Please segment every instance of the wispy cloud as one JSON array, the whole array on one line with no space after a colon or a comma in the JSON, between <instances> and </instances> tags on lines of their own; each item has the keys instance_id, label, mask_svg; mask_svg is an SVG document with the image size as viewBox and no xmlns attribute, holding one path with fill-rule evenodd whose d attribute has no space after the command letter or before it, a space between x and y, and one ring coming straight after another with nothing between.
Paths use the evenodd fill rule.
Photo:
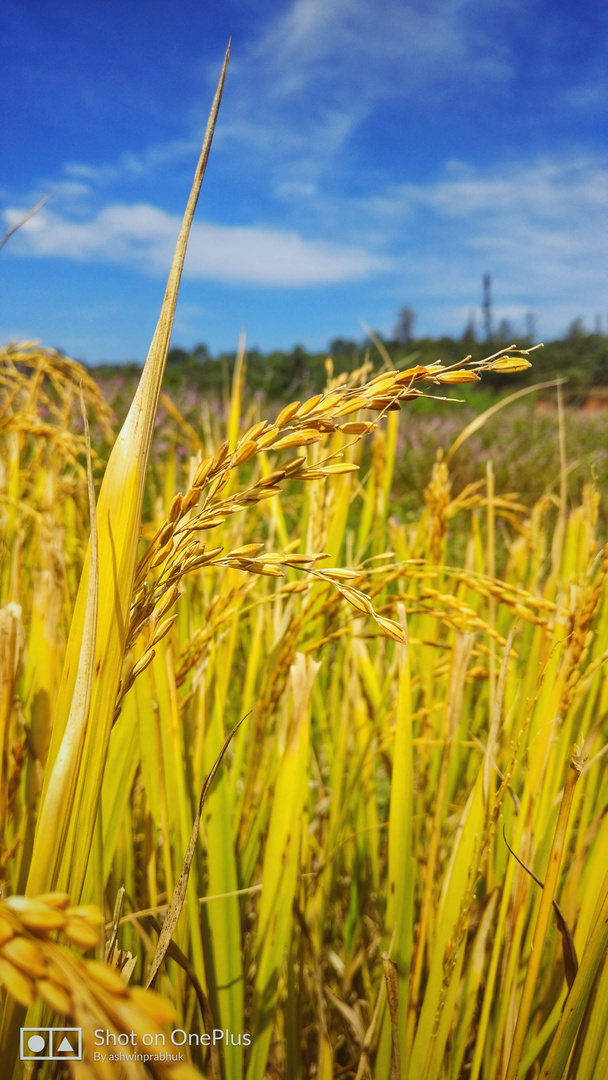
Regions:
<instances>
[{"instance_id":1,"label":"wispy cloud","mask_svg":"<svg viewBox=\"0 0 608 1080\"><path fill-rule=\"evenodd\" d=\"M184 273L187 278L208 279L224 283L288 288L357 281L390 269L390 261L358 247L305 239L296 233L258 226L232 227L202 222L193 224ZM170 261L180 222L179 218L152 205L116 205L107 207L90 220L70 220L48 209L31 220L16 235L14 249L16 256L50 257L89 262L115 262L135 268L148 274L164 274ZM19 218L21 210L7 210L4 216L9 225Z\"/></svg>"},{"instance_id":2,"label":"wispy cloud","mask_svg":"<svg viewBox=\"0 0 608 1080\"><path fill-rule=\"evenodd\" d=\"M152 144L143 153L124 152L116 163L92 165L89 163L78 161L67 162L64 166L64 172L68 177L101 185L110 183L125 177L135 178L152 175L160 169L173 165L179 161L190 161L199 151L199 140L195 138L171 140L165 143Z\"/></svg>"},{"instance_id":3,"label":"wispy cloud","mask_svg":"<svg viewBox=\"0 0 608 1080\"><path fill-rule=\"evenodd\" d=\"M339 156L343 161L346 148L379 104L390 107L391 99L398 99L401 107L420 108L421 100L438 102L457 88L502 83L512 77L513 69L507 48L492 41L480 0L437 0L431 6L419 0L378 0L373 6L366 0L295 0L267 22L258 39L235 55L231 64L230 109L217 133L221 145L245 147L250 159L263 158L268 177L276 193L289 197L297 183L311 183L330 175ZM511 0L511 8L519 7L517 0Z\"/></svg>"},{"instance_id":4,"label":"wispy cloud","mask_svg":"<svg viewBox=\"0 0 608 1080\"><path fill-rule=\"evenodd\" d=\"M608 159L587 156L564 160L544 158L537 161L525 161L488 170L457 162L448 163L442 176L430 183L420 185L406 184L397 186L363 203L367 217L395 226L399 223L403 234L425 221L429 236L444 241L447 250L457 235L462 246L470 251L482 251L495 260L515 259L520 269L524 263L527 278L537 262L545 273L547 259L587 261L589 266L597 269L597 258L605 258L606 242L600 222L605 221L608 208Z\"/></svg>"},{"instance_id":5,"label":"wispy cloud","mask_svg":"<svg viewBox=\"0 0 608 1080\"><path fill-rule=\"evenodd\" d=\"M491 55L478 53L477 48L484 36L481 19L474 18L483 9L477 0L438 0L431 6L423 0L377 0L373 7L363 0L294 0L267 27L266 32L251 50L247 63L267 66L273 76L274 96L302 93L321 77L328 86L334 82L339 93L342 80L356 81L365 94L374 85L377 92L390 96L391 90L382 74L398 68L400 73L399 85L419 89L420 76L427 85L447 82L462 72L438 68L438 63L466 64L470 79L475 79L481 70L485 77L500 79L510 71L506 56L493 44Z\"/></svg>"}]
</instances>

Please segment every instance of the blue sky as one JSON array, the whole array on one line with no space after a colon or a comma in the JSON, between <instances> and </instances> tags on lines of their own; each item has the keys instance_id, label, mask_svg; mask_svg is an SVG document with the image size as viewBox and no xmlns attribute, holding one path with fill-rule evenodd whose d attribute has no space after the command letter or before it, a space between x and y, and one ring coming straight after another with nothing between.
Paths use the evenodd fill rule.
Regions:
<instances>
[{"instance_id":1,"label":"blue sky","mask_svg":"<svg viewBox=\"0 0 608 1080\"><path fill-rule=\"evenodd\" d=\"M552 0L196 0L44 0L4 0L0 14L3 61L2 95L3 163L0 179L2 230L52 190L50 203L8 242L0 254L0 340L34 338L90 362L144 359L162 301L164 283L227 40L232 34L232 56L218 125L188 252L173 341L188 348L203 340L215 352L234 348L242 328L250 347L324 349L333 336L363 338L360 319L390 336L401 304L416 310L418 334L461 334L472 312L480 325L481 274L491 273L495 319L508 318L520 334L531 311L540 339L560 335L575 317L608 332L608 158L606 112L608 84L608 8L598 0Z\"/></svg>"}]
</instances>

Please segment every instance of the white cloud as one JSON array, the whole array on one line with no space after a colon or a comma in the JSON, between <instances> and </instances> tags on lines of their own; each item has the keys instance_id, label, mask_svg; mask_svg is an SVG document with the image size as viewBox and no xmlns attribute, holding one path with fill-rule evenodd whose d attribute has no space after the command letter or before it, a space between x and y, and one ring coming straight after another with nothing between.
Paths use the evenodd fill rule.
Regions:
<instances>
[{"instance_id":1,"label":"white cloud","mask_svg":"<svg viewBox=\"0 0 608 1080\"><path fill-rule=\"evenodd\" d=\"M202 222L193 224L183 276L233 284L284 287L297 287L358 281L390 268L390 260L369 253L360 247L304 239L295 232L256 226L231 227ZM92 219L73 221L49 210L42 211L16 234L13 249L15 254L32 257L56 257L80 261L121 263L151 274L165 274L169 267L180 223L178 218L154 206L117 204L106 207ZM8 210L4 215L9 226L21 216L21 210Z\"/></svg>"},{"instance_id":2,"label":"white cloud","mask_svg":"<svg viewBox=\"0 0 608 1080\"><path fill-rule=\"evenodd\" d=\"M488 170L453 162L446 166L443 175L430 183L397 185L359 203L359 215L377 235L386 235L389 229L415 254L415 275L431 278L431 263L456 267L464 283L466 267L487 269L501 276L509 290L548 296L556 287L576 293L592 284L597 304L605 294L606 220L608 209L608 161L602 157L580 157L567 160L547 159L523 161ZM438 287L445 288L445 276L439 276Z\"/></svg>"},{"instance_id":3,"label":"white cloud","mask_svg":"<svg viewBox=\"0 0 608 1080\"><path fill-rule=\"evenodd\" d=\"M412 196L446 216L467 218L475 214L499 216L517 213L521 219L532 216L539 221L550 222L568 230L572 223L571 213L576 210L576 219L608 205L607 174L605 162L587 157L559 160L546 158L533 162L526 161L493 168L492 172L474 168L458 162L448 163L445 177L423 191L410 188Z\"/></svg>"},{"instance_id":4,"label":"white cloud","mask_svg":"<svg viewBox=\"0 0 608 1080\"><path fill-rule=\"evenodd\" d=\"M329 240L305 239L301 233L263 225L227 226L195 221L188 250L184 277L227 283L290 288L371 280L377 274L387 274L386 287L422 312L434 310L448 321L451 311L467 309L478 301L482 272L492 273L497 317L513 317L530 309L550 313L557 332L579 312L589 319L606 310L604 223L608 209L608 159L598 156L513 162L490 169L450 161L439 176L427 183L393 185L368 198L321 199L330 228L322 230ZM112 204L94 216L68 217L54 211L52 202L10 240L15 255L121 263L147 274L166 274L179 226L179 218L151 205ZM18 218L21 209L5 214L8 225Z\"/></svg>"}]
</instances>

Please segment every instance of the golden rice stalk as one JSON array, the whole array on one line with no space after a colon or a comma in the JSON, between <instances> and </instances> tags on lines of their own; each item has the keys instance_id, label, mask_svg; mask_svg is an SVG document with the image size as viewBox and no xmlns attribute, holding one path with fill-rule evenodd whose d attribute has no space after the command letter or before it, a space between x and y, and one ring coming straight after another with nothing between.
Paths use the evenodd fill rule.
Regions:
<instances>
[{"instance_id":1,"label":"golden rice stalk","mask_svg":"<svg viewBox=\"0 0 608 1080\"><path fill-rule=\"evenodd\" d=\"M134 401L109 459L96 510L99 542L99 594L103 600L99 610L94 653L90 646L94 629L88 583L93 576L92 545L87 553L72 623L54 722L48 769L27 890L30 895L52 888L59 881L68 886L72 895L79 897L83 886L93 834L126 641L132 595L144 489L155 419L188 237L207 162L224 83L229 53L228 48L214 99L196 172L175 250L161 313ZM86 707L85 680L91 680L90 708ZM78 708L79 716L72 724L72 710ZM73 751L74 740L79 740L79 754ZM88 649L91 655L78 668Z\"/></svg>"},{"instance_id":2,"label":"golden rice stalk","mask_svg":"<svg viewBox=\"0 0 608 1080\"><path fill-rule=\"evenodd\" d=\"M14 699L23 632L21 622L21 607L13 602L0 609L0 822L6 822L9 812L9 796L10 778L9 774L10 750L16 741L14 726ZM0 834L0 870L4 865L8 857L5 849L5 838Z\"/></svg>"},{"instance_id":3,"label":"golden rice stalk","mask_svg":"<svg viewBox=\"0 0 608 1080\"><path fill-rule=\"evenodd\" d=\"M184 903L190 870L199 836L201 817L206 797L228 747L232 739L245 718L244 716L227 736L221 751L213 765L207 777L200 796L198 808L193 825L187 849L178 880L165 916L154 957L148 975L146 987L152 986L158 971L167 951Z\"/></svg>"},{"instance_id":4,"label":"golden rice stalk","mask_svg":"<svg viewBox=\"0 0 608 1080\"><path fill-rule=\"evenodd\" d=\"M82 383L85 399L89 402L106 441L111 444L115 439L112 427L113 414L96 382L82 365L53 349L44 348L35 342L11 343L0 350L0 414L3 435L12 430L18 430L37 439L36 452L61 449L62 455L80 470L76 455L83 452L82 437L69 430L69 420ZM49 422L44 423L43 416L49 416Z\"/></svg>"},{"instance_id":5,"label":"golden rice stalk","mask_svg":"<svg viewBox=\"0 0 608 1080\"><path fill-rule=\"evenodd\" d=\"M284 953L290 939L293 903L296 889L301 832L305 819L307 773L306 762L310 749L310 700L314 681L321 665L298 652L290 671L292 708L279 767L265 851L262 877L263 887L259 916L255 980L251 1024L253 1036L251 1055L247 1072L247 1080L261 1080L266 1075L267 1057L272 1034L273 1010L278 996Z\"/></svg>"},{"instance_id":6,"label":"golden rice stalk","mask_svg":"<svg viewBox=\"0 0 608 1080\"><path fill-rule=\"evenodd\" d=\"M230 438L199 464L188 491L175 497L168 515L138 565L135 578L137 589L143 587L146 570L164 567L157 583L165 589L176 584L181 576L212 561L208 553L201 562L201 552L183 548L190 533L219 527L232 515L279 492L283 481L290 479L310 481L354 471L359 467L353 462L333 462L343 454L338 450L308 467L306 455L297 457L258 479L248 488L218 500L219 491L230 492L234 470L257 454L264 454L268 448L277 451L321 443L325 436L338 432L355 436L355 441L377 427L376 423L339 423L340 418L363 409L384 412L399 408L399 403L423 393L412 389L413 382L452 383L478 381L479 376L467 366L470 356L446 369L439 363L421 365L402 371L386 371L362 386L340 385L314 396L302 404L296 401L284 406L273 425L263 421L253 424L237 442L237 399L233 395ZM147 602L138 594L128 633L128 647L133 643L140 629L154 611L155 602L149 594ZM479 365L478 370L492 370L490 365L503 355L501 351ZM200 501L205 487L206 492L202 510L194 516L187 516ZM388 469L383 483L385 500L390 486L390 473ZM441 533L443 528L441 514L434 531ZM448 494L443 519L451 505ZM453 500L453 512L461 507ZM507 510L518 509L509 503ZM272 576L271 572L258 570Z\"/></svg>"},{"instance_id":7,"label":"golden rice stalk","mask_svg":"<svg viewBox=\"0 0 608 1080\"><path fill-rule=\"evenodd\" d=\"M11 997L26 1008L41 998L50 1009L82 1029L86 1075L101 1080L115 1075L111 1067L93 1058L95 1030L100 1028L115 1037L125 1033L135 1040L136 1051L145 1052L144 1036L162 1036L162 1029L175 1020L175 1014L171 1005L152 991L129 987L117 970L108 964L79 957L69 946L75 943L79 948L90 949L100 944L100 925L104 922L102 913L92 905L71 907L69 896L60 892L34 898L15 896L0 903L0 982ZM140 1080L151 1075L161 1080L200 1080L200 1073L190 1065L160 1061L150 1064L135 1062L123 1063L129 1080ZM56 942L57 931L64 937L65 943Z\"/></svg>"},{"instance_id":8,"label":"golden rice stalk","mask_svg":"<svg viewBox=\"0 0 608 1080\"><path fill-rule=\"evenodd\" d=\"M525 1039L529 1030L532 1005L540 970L543 948L552 911L554 895L557 883L565 841L568 819L572 806L575 785L581 773L583 762L580 754L576 750L571 759L552 846L535 930L530 959L526 969L526 974L505 1080L516 1080L518 1073Z\"/></svg>"},{"instance_id":9,"label":"golden rice stalk","mask_svg":"<svg viewBox=\"0 0 608 1080\"><path fill-rule=\"evenodd\" d=\"M34 870L34 881L42 883L42 888L54 888L70 825L79 766L82 759L91 699L93 667L97 630L99 569L98 564L98 540L94 491L90 455L90 436L81 386L81 399L86 439L89 505L91 521L90 570L88 575L85 620L82 646L79 651L77 676L62 744L47 786L46 815L44 809L40 816L34 840L32 859ZM32 868L30 868L27 892L32 893Z\"/></svg>"},{"instance_id":10,"label":"golden rice stalk","mask_svg":"<svg viewBox=\"0 0 608 1080\"><path fill-rule=\"evenodd\" d=\"M540 1080L559 1080L563 1076L578 1032L580 1038L585 1031L584 1016L590 1002L595 998L592 1008L600 1014L600 1025L593 1025L593 1014L591 1018L590 1036L584 1043L576 1075L582 1077L593 1076L594 1080L599 1080L605 1074L606 1049L605 1026L599 1009L605 1010L605 998L602 994L602 985L597 985L596 981L608 944L608 874L606 874L598 900L590 934L581 960L581 964L566 1004L562 1011L558 1026L540 1075ZM586 1067L594 1048L597 1054L596 1067L592 1075ZM605 985L607 969L604 965L603 981ZM576 1061L577 1047L571 1061Z\"/></svg>"}]
</instances>

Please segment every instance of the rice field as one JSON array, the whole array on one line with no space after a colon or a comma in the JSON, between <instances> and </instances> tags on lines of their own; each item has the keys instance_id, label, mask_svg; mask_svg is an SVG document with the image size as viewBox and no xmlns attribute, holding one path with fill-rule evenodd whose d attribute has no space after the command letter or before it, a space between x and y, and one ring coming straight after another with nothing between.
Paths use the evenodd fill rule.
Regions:
<instances>
[{"instance_id":1,"label":"rice field","mask_svg":"<svg viewBox=\"0 0 608 1080\"><path fill-rule=\"evenodd\" d=\"M173 264L161 317L135 397L120 431L100 389L80 364L27 342L4 349L0 368L0 742L0 964L3 1077L146 1078L230 1080L364 1078L379 1080L605 1080L608 1061L608 776L607 769L608 551L600 513L601 447L577 489L571 484L567 419L556 384L556 483L535 495L536 475L518 491L505 486L488 452L464 483L457 473L470 441L522 403L517 393L463 422L443 447L431 442L417 500L407 482L408 410L457 394L459 386L529 367L534 355L510 349L476 365L363 368L346 378L328 361L326 391L266 415L244 395L246 356L242 348L225 409L204 404L188 419L165 394L161 427L155 427L183 255L210 144L211 123ZM82 1028L83 1061L20 1061L20 1029Z\"/></svg>"}]
</instances>

